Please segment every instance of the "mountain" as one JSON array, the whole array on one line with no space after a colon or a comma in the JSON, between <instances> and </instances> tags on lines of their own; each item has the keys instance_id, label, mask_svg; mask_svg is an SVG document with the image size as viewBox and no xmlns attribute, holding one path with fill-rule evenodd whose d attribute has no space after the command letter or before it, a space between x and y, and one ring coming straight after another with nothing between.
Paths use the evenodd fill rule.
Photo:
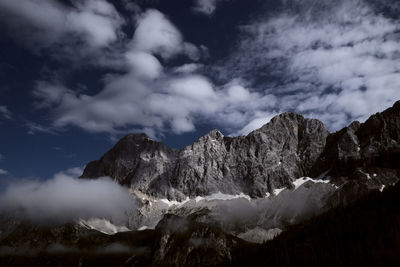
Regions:
<instances>
[{"instance_id":1,"label":"mountain","mask_svg":"<svg viewBox=\"0 0 400 267\"><path fill-rule=\"evenodd\" d=\"M314 176L324 172L332 178L332 182L338 185L342 185L341 190L338 190L332 200L332 204L344 204L357 198L360 194L364 194L370 190L379 188L382 189L386 186L396 184L400 177L400 100L390 108L382 112L371 116L365 123L353 122L347 127L335 133L329 135L323 152L314 165L311 170L310 176Z\"/></svg>"},{"instance_id":2,"label":"mountain","mask_svg":"<svg viewBox=\"0 0 400 267\"><path fill-rule=\"evenodd\" d=\"M92 218L60 225L50 222L39 224L8 214L0 214L0 266L25 265L28 261L31 266L92 266L97 265L146 266L259 266L326 265L399 265L399 223L400 214L398 207L400 167L400 102L396 102L393 107L372 116L363 123L355 122L335 133L329 133L320 121L292 113L284 113L273 118L269 123L245 136L227 137L217 130L212 131L191 145L179 150L171 149L143 134L128 134L100 159L89 163L84 170L81 179L95 179L106 175L129 188L136 204L126 214L125 225L114 225L111 218Z\"/></svg>"},{"instance_id":3,"label":"mountain","mask_svg":"<svg viewBox=\"0 0 400 267\"><path fill-rule=\"evenodd\" d=\"M262 197L278 188L289 187L294 179L307 175L324 149L328 132L320 121L313 119L306 119L302 116L294 113L284 113L274 118L267 124L246 136L234 137L225 137L219 131L215 130L202 137L195 143L180 150L170 149L163 144L150 139L144 134L134 135L130 134L121 139L117 144L100 159L89 163L83 173L82 178L94 178L104 176L109 176L120 183L128 185L132 188L153 196L181 200L187 197L203 196L218 192L235 195L242 193L255 197Z\"/></svg>"},{"instance_id":4,"label":"mountain","mask_svg":"<svg viewBox=\"0 0 400 267\"><path fill-rule=\"evenodd\" d=\"M273 118L269 123L245 136L233 137L223 136L221 132L214 130L202 137L193 144L180 150L171 149L159 142L154 141L143 134L130 134L121 139L114 147L98 160L88 163L81 178L94 178L108 175L118 182L144 194L160 198L167 198L173 200L183 200L189 197L205 196L218 192L234 195L242 193L255 198L273 194L278 189L295 187L294 182L301 177L308 177L328 179L339 188L329 202L334 206L349 202L372 189L378 189L397 182L400 172L400 102L396 102L393 107L372 116L364 123L354 122L336 133L329 133L322 123L315 119L308 119L294 113L284 113Z\"/></svg>"}]
</instances>

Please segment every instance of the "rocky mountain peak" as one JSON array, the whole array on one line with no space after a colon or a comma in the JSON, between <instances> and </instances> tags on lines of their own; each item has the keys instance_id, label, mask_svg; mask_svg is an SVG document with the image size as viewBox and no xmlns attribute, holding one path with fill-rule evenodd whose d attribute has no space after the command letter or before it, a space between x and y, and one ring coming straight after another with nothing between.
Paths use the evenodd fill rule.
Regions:
<instances>
[{"instance_id":1,"label":"rocky mountain peak","mask_svg":"<svg viewBox=\"0 0 400 267\"><path fill-rule=\"evenodd\" d=\"M160 161L165 162L169 162L170 159L174 159L176 155L176 151L167 147L163 143L152 140L146 134L143 133L139 134L128 134L118 141L114 147L98 160L88 163L81 177L88 178L93 178L105 176L109 176L115 180L122 184L132 184L132 179L137 171L147 165L152 165L152 162ZM153 171L157 171L156 167Z\"/></svg>"},{"instance_id":2,"label":"rocky mountain peak","mask_svg":"<svg viewBox=\"0 0 400 267\"><path fill-rule=\"evenodd\" d=\"M215 142L216 141L220 142L223 141L224 137L224 135L218 130L214 129L205 135L199 138L195 143Z\"/></svg>"},{"instance_id":3,"label":"rocky mountain peak","mask_svg":"<svg viewBox=\"0 0 400 267\"><path fill-rule=\"evenodd\" d=\"M218 140L224 139L223 138L224 136L219 130L215 129L211 131L205 136L208 136L213 139Z\"/></svg>"},{"instance_id":4,"label":"rocky mountain peak","mask_svg":"<svg viewBox=\"0 0 400 267\"><path fill-rule=\"evenodd\" d=\"M320 120L305 118L301 115L291 112L287 112L274 117L270 122L246 136L226 137L218 130L213 130L194 143L180 150L173 150L161 143L152 140L143 134L126 136L100 159L88 164L82 177L91 178L103 176L110 176L119 182L147 194L174 199L207 195L218 192L234 195L244 193L254 197L259 197L272 193L276 188L291 187L294 180L304 176L317 177L324 173L330 176L338 184L343 184L348 179L359 179L360 175L367 179L369 187L378 187L394 180L400 165L400 102L397 102L392 108L372 116L364 123L355 122L331 135ZM380 173L373 176L369 175L370 172Z\"/></svg>"},{"instance_id":5,"label":"rocky mountain peak","mask_svg":"<svg viewBox=\"0 0 400 267\"><path fill-rule=\"evenodd\" d=\"M237 194L244 193L254 196L263 196L267 193L271 193L275 188L290 186L293 179L304 176L322 151L328 132L320 121L305 118L303 116L289 112L274 117L270 122L246 136L234 137L225 137L219 130L213 130L194 143L178 151L170 149L161 143L150 140L146 135L127 135L99 160L88 164L82 177L109 176L118 181L149 194L176 199L180 199L190 196L206 195L218 192L229 194Z\"/></svg>"}]
</instances>

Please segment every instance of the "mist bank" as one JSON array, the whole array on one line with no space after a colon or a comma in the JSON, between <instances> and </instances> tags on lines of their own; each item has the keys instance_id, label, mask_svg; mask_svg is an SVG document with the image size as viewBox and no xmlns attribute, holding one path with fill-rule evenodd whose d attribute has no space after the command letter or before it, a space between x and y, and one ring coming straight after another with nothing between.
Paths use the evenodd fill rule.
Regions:
<instances>
[{"instance_id":1,"label":"mist bank","mask_svg":"<svg viewBox=\"0 0 400 267\"><path fill-rule=\"evenodd\" d=\"M128 189L111 180L109 177L104 177L94 180L82 179L78 179L78 173L77 169L72 169L67 171L57 173L51 179L47 180L28 179L16 180L8 185L0 194L0 213L4 213L9 214L20 219L25 219L37 223L64 223L75 222L80 219L101 218L105 218L117 223L124 224L128 219L128 214L136 208L137 203L134 197L131 196Z\"/></svg>"}]
</instances>

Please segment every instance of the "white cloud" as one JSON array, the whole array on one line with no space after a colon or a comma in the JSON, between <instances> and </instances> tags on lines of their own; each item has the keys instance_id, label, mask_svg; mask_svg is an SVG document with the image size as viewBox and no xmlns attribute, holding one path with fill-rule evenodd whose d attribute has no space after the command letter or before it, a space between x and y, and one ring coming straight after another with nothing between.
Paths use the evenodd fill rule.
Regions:
<instances>
[{"instance_id":1,"label":"white cloud","mask_svg":"<svg viewBox=\"0 0 400 267\"><path fill-rule=\"evenodd\" d=\"M19 38L27 38L31 43L34 38L35 45L48 46L54 44L64 44L69 42L74 43L78 37L92 47L101 47L106 46L118 39L119 30L124 21L115 9L113 5L104 0L73 1L73 7L68 7L62 4L57 1L45 0L38 1L34 0L24 0L16 1L0 0L0 18L9 26L16 30Z\"/></svg>"},{"instance_id":2,"label":"white cloud","mask_svg":"<svg viewBox=\"0 0 400 267\"><path fill-rule=\"evenodd\" d=\"M207 81L204 77L200 76L187 76L187 77L175 79L171 81L168 90L169 92L186 98L199 100L201 101L205 100L205 101L209 100L211 101L217 97L211 83Z\"/></svg>"},{"instance_id":3,"label":"white cloud","mask_svg":"<svg viewBox=\"0 0 400 267\"><path fill-rule=\"evenodd\" d=\"M10 111L9 110L6 106L0 106L0 118L2 117L9 120L12 119L12 112Z\"/></svg>"},{"instance_id":4,"label":"white cloud","mask_svg":"<svg viewBox=\"0 0 400 267\"><path fill-rule=\"evenodd\" d=\"M111 219L115 222L123 223L127 221L127 212L135 209L135 201L130 195L127 188L125 188L107 178L93 180L77 179L77 169L56 173L52 179L44 181L26 180L10 184L0 195L0 211L5 212L16 212L19 216L43 223L75 221L79 219L87 219L94 217Z\"/></svg>"},{"instance_id":5,"label":"white cloud","mask_svg":"<svg viewBox=\"0 0 400 267\"><path fill-rule=\"evenodd\" d=\"M188 63L174 68L173 71L176 73L180 73L184 74L193 73L197 71L197 70L203 66L204 65L193 63Z\"/></svg>"},{"instance_id":6,"label":"white cloud","mask_svg":"<svg viewBox=\"0 0 400 267\"><path fill-rule=\"evenodd\" d=\"M143 71L148 74L159 68L150 67L148 71L145 67L138 72L134 71L108 79L103 89L97 94L92 96L81 94L67 93L63 95L60 103L53 107L54 126L59 127L74 125L92 132L105 132L116 134L127 131L146 131L153 136L162 134L169 129L178 134L195 130L195 124L202 118L230 129L236 129L248 123L256 114L260 110L268 108L276 102L276 98L271 95L262 96L257 93L253 93L239 84L230 84L223 88L216 88L206 77L196 74L189 74L165 76L151 80L158 75L149 76L143 81ZM46 101L46 96L39 95Z\"/></svg>"},{"instance_id":7,"label":"white cloud","mask_svg":"<svg viewBox=\"0 0 400 267\"><path fill-rule=\"evenodd\" d=\"M165 58L170 58L176 54L183 53L195 59L198 58L199 51L195 46L189 43L185 43L181 34L177 28L160 12L151 8L150 10L146 11L138 21L138 25L135 32L131 45L133 49L149 53L158 54Z\"/></svg>"},{"instance_id":8,"label":"white cloud","mask_svg":"<svg viewBox=\"0 0 400 267\"><path fill-rule=\"evenodd\" d=\"M241 129L238 131L232 134L232 136L239 136L246 135L255 130L260 128L271 120L274 115L272 114L260 114L258 118L254 119L251 121Z\"/></svg>"},{"instance_id":9,"label":"white cloud","mask_svg":"<svg viewBox=\"0 0 400 267\"><path fill-rule=\"evenodd\" d=\"M242 86L239 85L235 85L228 88L228 95L229 99L233 102L239 102L248 101L250 98L250 94L248 90L247 90Z\"/></svg>"},{"instance_id":10,"label":"white cloud","mask_svg":"<svg viewBox=\"0 0 400 267\"><path fill-rule=\"evenodd\" d=\"M4 170L5 169L0 169L0 175L4 175L8 174L8 171Z\"/></svg>"},{"instance_id":11,"label":"white cloud","mask_svg":"<svg viewBox=\"0 0 400 267\"><path fill-rule=\"evenodd\" d=\"M162 136L168 129L177 134L195 130L196 123L206 121L235 134L245 134L264 124L275 114L285 111L295 111L307 116L321 119L331 129L338 129L354 119L363 120L372 113L382 110L400 98L399 58L400 50L399 22L377 12L363 1L342 1L336 2L307 0L306 2L291 1L285 12L267 15L243 27L244 34L238 47L221 69L226 78L225 83L217 85L204 75L199 74L202 66L194 62L199 55L199 49L185 40L177 28L159 11L147 10L136 19L137 27L132 39L126 46L116 52L119 64L119 74L109 75L103 80L104 85L95 93L89 94L66 88L56 83L39 83L34 93L42 107L52 109L51 115L55 128L73 125L92 132L107 132L114 135L129 131L145 131L153 136ZM178 67L160 63L182 54L188 56L192 61Z\"/></svg>"},{"instance_id":12,"label":"white cloud","mask_svg":"<svg viewBox=\"0 0 400 267\"><path fill-rule=\"evenodd\" d=\"M369 116L390 106L400 98L400 75L399 77L400 65L399 59L400 49L399 21L385 16L365 1L290 1L283 12L251 23L243 28L245 33L237 50L231 57L233 59L223 68L232 70L231 77L241 77L250 81L257 81L263 85L257 87L262 94L271 94L277 97L276 105L269 111L284 111L291 110L323 120L331 130L336 130L355 119L363 121Z\"/></svg>"},{"instance_id":13,"label":"white cloud","mask_svg":"<svg viewBox=\"0 0 400 267\"><path fill-rule=\"evenodd\" d=\"M155 137L163 135L165 131L170 130L177 134L195 130L195 124L200 120L205 120L222 125L228 129L239 129L255 115L254 111L263 106L267 106L276 100L270 95L262 96L245 88L239 80L231 82L221 87L214 86L211 81L204 76L196 73L201 64L189 63L179 67L171 67L165 68L155 56L158 55L168 59L182 53L193 59L197 48L184 41L179 31L167 19L164 15L155 10L148 10L140 16L133 38L127 50L121 52L120 58L124 73L117 75L109 75L104 80L104 87L96 94L88 95L75 90L68 89L56 82L38 82L33 94L38 100L36 106L40 108L51 108L54 127L63 127L69 125L77 126L91 132L107 132L114 135L128 131L132 132L143 131ZM38 125L31 125L31 130L41 131L43 127L32 127Z\"/></svg>"},{"instance_id":14,"label":"white cloud","mask_svg":"<svg viewBox=\"0 0 400 267\"><path fill-rule=\"evenodd\" d=\"M128 52L126 55L127 60L130 67L135 74L140 77L148 79L154 79L160 76L162 72L163 67L157 59L157 58L150 54L143 52Z\"/></svg>"}]
</instances>

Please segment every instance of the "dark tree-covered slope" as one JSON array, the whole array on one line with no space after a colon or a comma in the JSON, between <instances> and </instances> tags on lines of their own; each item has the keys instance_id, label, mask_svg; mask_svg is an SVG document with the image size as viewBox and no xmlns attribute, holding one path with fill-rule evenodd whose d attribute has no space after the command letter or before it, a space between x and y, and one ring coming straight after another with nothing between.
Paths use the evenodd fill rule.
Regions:
<instances>
[{"instance_id":1,"label":"dark tree-covered slope","mask_svg":"<svg viewBox=\"0 0 400 267\"><path fill-rule=\"evenodd\" d=\"M399 266L400 262L400 183L394 187L389 188L382 193L378 191L371 192L359 200L346 207L338 207L299 225L291 227L275 239L266 243L254 250L244 248L245 253L234 260L232 264L239 266L357 266Z\"/></svg>"}]
</instances>

